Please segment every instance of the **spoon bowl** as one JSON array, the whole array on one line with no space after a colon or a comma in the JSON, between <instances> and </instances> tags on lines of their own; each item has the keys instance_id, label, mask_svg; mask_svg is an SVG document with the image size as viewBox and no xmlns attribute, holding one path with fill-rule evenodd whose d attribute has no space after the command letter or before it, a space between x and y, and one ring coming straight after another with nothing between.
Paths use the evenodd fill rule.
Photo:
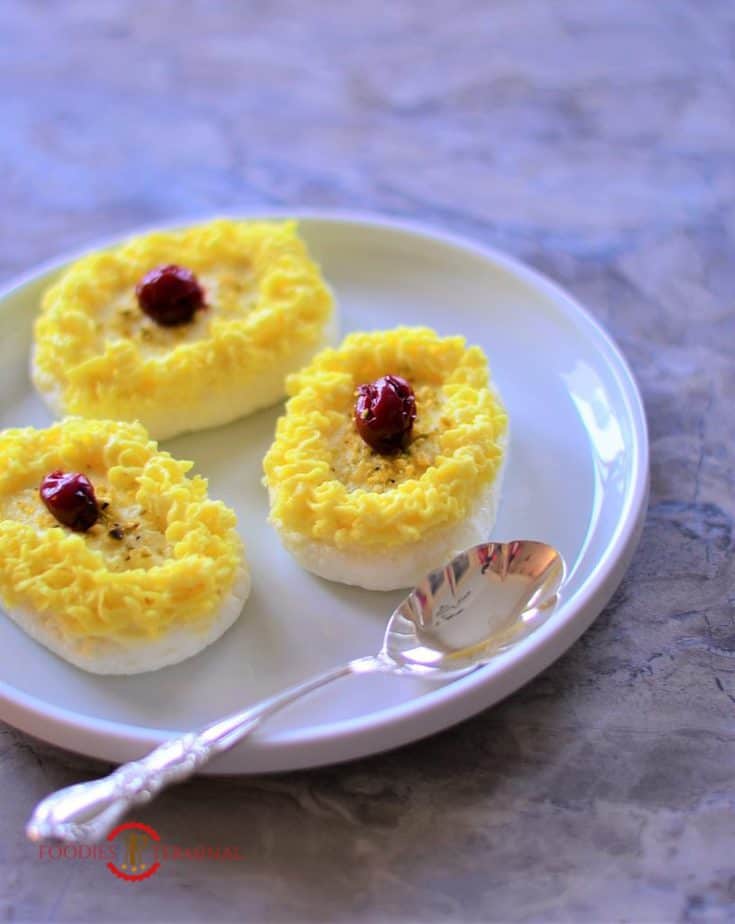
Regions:
<instances>
[{"instance_id":1,"label":"spoon bowl","mask_svg":"<svg viewBox=\"0 0 735 924\"><path fill-rule=\"evenodd\" d=\"M473 669L486 663L524 638L545 622L555 609L565 574L564 561L556 549L539 541L517 540L505 543L495 542L480 544L460 553L444 566L429 573L395 610L387 627L380 656L397 668L413 672L442 674Z\"/></svg>"}]
</instances>

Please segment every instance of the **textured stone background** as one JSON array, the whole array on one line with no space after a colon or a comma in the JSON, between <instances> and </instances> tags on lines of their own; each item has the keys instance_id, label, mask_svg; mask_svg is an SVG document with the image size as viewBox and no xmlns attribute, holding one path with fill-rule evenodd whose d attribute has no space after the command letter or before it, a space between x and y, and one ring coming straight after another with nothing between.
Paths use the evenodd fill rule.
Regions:
<instances>
[{"instance_id":1,"label":"textured stone background","mask_svg":"<svg viewBox=\"0 0 735 924\"><path fill-rule=\"evenodd\" d=\"M0 275L6 279L57 253L142 223L253 206L358 207L422 219L506 249L552 275L577 295L614 334L633 366L645 396L652 441L652 504L635 567L593 629L553 667L506 703L444 734L392 754L333 769L282 777L193 783L167 794L142 816L174 842L233 842L244 846L247 863L171 865L148 883L131 886L80 863L40 863L21 835L22 822L43 793L103 768L4 728L0 731L0 887L5 920L74 921L708 921L735 920L735 586L732 550L735 364L735 4L730 0L444 0L376 2L162 2L5 0L0 8L0 215Z\"/></svg>"}]
</instances>

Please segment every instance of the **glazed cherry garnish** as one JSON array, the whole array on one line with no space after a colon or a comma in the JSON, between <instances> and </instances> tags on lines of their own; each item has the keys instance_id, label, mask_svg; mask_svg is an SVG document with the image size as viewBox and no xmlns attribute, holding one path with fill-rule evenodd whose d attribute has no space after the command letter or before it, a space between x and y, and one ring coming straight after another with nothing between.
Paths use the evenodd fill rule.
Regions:
<instances>
[{"instance_id":1,"label":"glazed cherry garnish","mask_svg":"<svg viewBox=\"0 0 735 924\"><path fill-rule=\"evenodd\" d=\"M204 306L204 292L194 274L186 268L171 264L154 268L143 277L136 287L136 296L141 310L161 326L177 326L190 322L196 311Z\"/></svg>"},{"instance_id":2,"label":"glazed cherry garnish","mask_svg":"<svg viewBox=\"0 0 735 924\"><path fill-rule=\"evenodd\" d=\"M363 440L374 450L382 454L390 454L406 448L416 416L416 405L414 392L410 384L400 376L386 375L371 383L360 385L357 392L354 415L356 427Z\"/></svg>"},{"instance_id":3,"label":"glazed cherry garnish","mask_svg":"<svg viewBox=\"0 0 735 924\"><path fill-rule=\"evenodd\" d=\"M46 475L41 484L39 491L41 499L51 514L63 525L77 532L84 532L91 528L98 520L100 513L93 486L85 475L80 473L67 473L57 470Z\"/></svg>"}]
</instances>

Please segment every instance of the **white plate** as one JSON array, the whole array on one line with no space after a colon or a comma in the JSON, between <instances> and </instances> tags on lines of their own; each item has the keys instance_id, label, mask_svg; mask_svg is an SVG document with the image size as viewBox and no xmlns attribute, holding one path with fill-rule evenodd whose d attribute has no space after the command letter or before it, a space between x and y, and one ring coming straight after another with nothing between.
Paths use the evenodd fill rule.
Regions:
<instances>
[{"instance_id":1,"label":"white plate","mask_svg":"<svg viewBox=\"0 0 735 924\"><path fill-rule=\"evenodd\" d=\"M584 310L554 284L508 257L447 235L392 221L359 216L304 214L300 229L338 297L344 330L386 328L400 324L427 324L443 334L461 333L484 348L510 415L510 447L500 511L493 538L540 538L557 546L570 567L562 606L539 631L483 669L452 684L386 676L349 678L291 708L209 768L212 773L286 770L354 758L405 743L458 722L510 694L561 655L592 622L619 583L639 538L647 498L648 452L644 413L631 373L615 346ZM345 660L377 651L387 617L405 593L374 593L328 583L301 571L282 549L267 521L267 498L261 483L261 460L269 444L280 407L225 427L168 441L164 446L177 456L195 460L197 470L209 478L211 494L235 507L253 571L255 588L240 620L223 638L190 661L154 673L126 678L101 678L79 671L32 641L7 619L0 617L0 716L6 721L49 742L115 762L137 757L175 731L190 729ZM61 263L25 278L2 296L0 426L47 425L50 419L28 383L27 364L32 323L41 293Z\"/></svg>"}]
</instances>

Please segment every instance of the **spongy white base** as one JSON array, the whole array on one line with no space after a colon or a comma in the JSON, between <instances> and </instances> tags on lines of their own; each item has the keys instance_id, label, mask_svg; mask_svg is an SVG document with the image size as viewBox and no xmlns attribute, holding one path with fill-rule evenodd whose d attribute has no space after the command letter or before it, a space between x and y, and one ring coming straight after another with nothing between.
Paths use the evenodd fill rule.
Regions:
<instances>
[{"instance_id":1,"label":"spongy white base","mask_svg":"<svg viewBox=\"0 0 735 924\"><path fill-rule=\"evenodd\" d=\"M198 402L178 407L142 408L137 418L146 428L152 439L159 440L169 439L179 434L220 426L279 402L285 395L285 380L288 375L301 369L321 350L337 341L339 333L336 305L318 343L292 353L281 363L277 364L259 376L251 388L225 389L215 395L205 393ZM69 413L64 406L61 387L42 388L36 373L35 348L31 355L31 378L39 394L55 417L62 417Z\"/></svg>"},{"instance_id":2,"label":"spongy white base","mask_svg":"<svg viewBox=\"0 0 735 924\"><path fill-rule=\"evenodd\" d=\"M416 586L429 571L444 564L460 551L487 540L496 518L499 495L503 473L501 469L490 487L486 489L469 517L455 525L433 532L427 537L408 545L390 548L384 551L370 551L351 549L340 549L323 542L311 540L295 533L280 533L283 544L294 556L302 567L323 578L372 590L392 590Z\"/></svg>"},{"instance_id":3,"label":"spongy white base","mask_svg":"<svg viewBox=\"0 0 735 924\"><path fill-rule=\"evenodd\" d=\"M217 639L236 621L250 593L251 581L249 568L243 563L230 592L212 619L199 625L177 626L157 638L124 641L95 638L69 639L60 633L53 614L43 614L24 608L6 607L4 612L31 637L58 655L81 669L98 674L135 674L153 670L182 661L198 653Z\"/></svg>"}]
</instances>

